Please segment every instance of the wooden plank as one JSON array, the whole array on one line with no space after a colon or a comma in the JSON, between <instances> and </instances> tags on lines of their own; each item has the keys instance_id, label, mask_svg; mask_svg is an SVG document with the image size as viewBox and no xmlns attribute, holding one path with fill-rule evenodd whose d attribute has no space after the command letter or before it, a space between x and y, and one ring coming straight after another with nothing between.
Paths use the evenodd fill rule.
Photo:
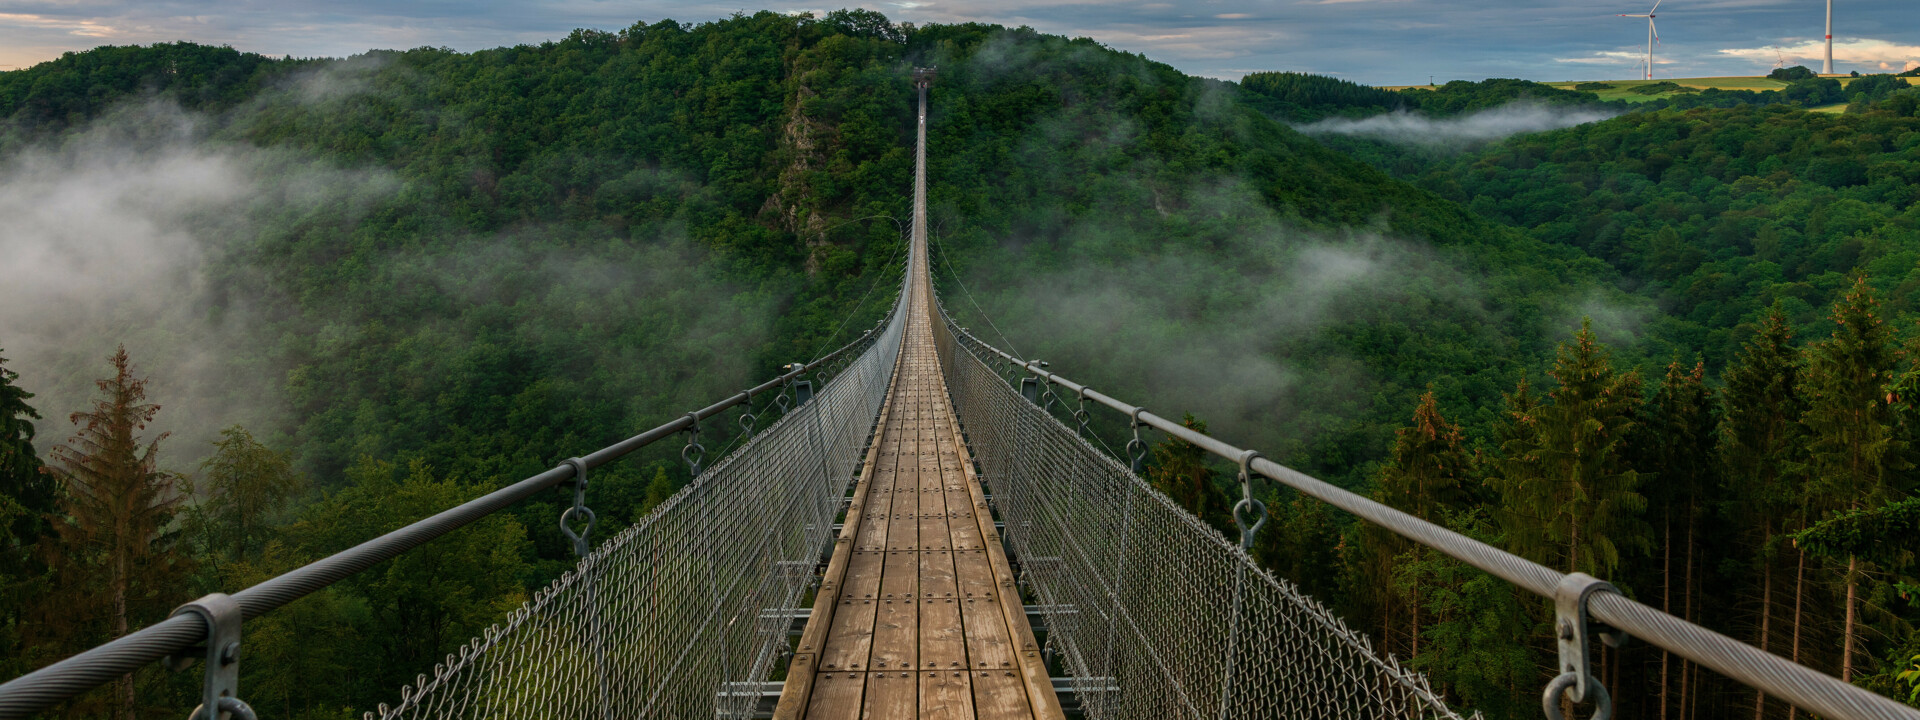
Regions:
<instances>
[{"instance_id":1,"label":"wooden plank","mask_svg":"<svg viewBox=\"0 0 1920 720\"><path fill-rule=\"evenodd\" d=\"M917 672L879 672L871 675L867 681L867 687L862 717L868 720L896 720L915 717L918 709L918 693L919 685Z\"/></svg>"},{"instance_id":2,"label":"wooden plank","mask_svg":"<svg viewBox=\"0 0 1920 720\"><path fill-rule=\"evenodd\" d=\"M957 551L954 557L959 598L988 598L997 596L997 583L986 550Z\"/></svg>"},{"instance_id":3,"label":"wooden plank","mask_svg":"<svg viewBox=\"0 0 1920 720\"><path fill-rule=\"evenodd\" d=\"M1019 720L1033 718L1033 713L1022 682L1015 671L1007 669L994 670L976 670L970 674L975 713L980 720Z\"/></svg>"},{"instance_id":4,"label":"wooden plank","mask_svg":"<svg viewBox=\"0 0 1920 720\"><path fill-rule=\"evenodd\" d=\"M975 720L970 673L963 671L932 671L920 673L919 712L918 717L924 720Z\"/></svg>"},{"instance_id":5,"label":"wooden plank","mask_svg":"<svg viewBox=\"0 0 1920 720\"><path fill-rule=\"evenodd\" d=\"M915 553L900 551L887 554L874 627L874 637L870 660L872 671L909 670L917 668L918 625L919 605L917 596L918 557Z\"/></svg>"},{"instance_id":6,"label":"wooden plank","mask_svg":"<svg viewBox=\"0 0 1920 720\"><path fill-rule=\"evenodd\" d=\"M919 667L924 670L954 670L967 668L965 634L959 603L952 597L926 597L921 600L919 618Z\"/></svg>"},{"instance_id":7,"label":"wooden plank","mask_svg":"<svg viewBox=\"0 0 1920 720\"><path fill-rule=\"evenodd\" d=\"M858 720L861 716L863 694L866 682L866 673L840 673L826 672L818 675L813 684L813 695L807 707L806 720Z\"/></svg>"},{"instance_id":8,"label":"wooden plank","mask_svg":"<svg viewBox=\"0 0 1920 720\"><path fill-rule=\"evenodd\" d=\"M832 629L819 658L819 670L830 672L866 669L874 638L874 626L877 614L876 597L880 594L881 576L884 568L885 552L853 552L832 621Z\"/></svg>"},{"instance_id":9,"label":"wooden plank","mask_svg":"<svg viewBox=\"0 0 1920 720\"><path fill-rule=\"evenodd\" d=\"M1014 654L1010 637L998 602L993 598L964 598L959 601L965 633L968 667L975 669L990 669L1009 670L1014 668Z\"/></svg>"}]
</instances>

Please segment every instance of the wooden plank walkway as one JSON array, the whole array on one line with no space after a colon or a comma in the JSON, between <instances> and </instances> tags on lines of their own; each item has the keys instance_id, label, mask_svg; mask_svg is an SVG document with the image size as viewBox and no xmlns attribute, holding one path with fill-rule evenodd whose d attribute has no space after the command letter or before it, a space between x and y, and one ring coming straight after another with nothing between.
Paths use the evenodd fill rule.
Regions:
<instances>
[{"instance_id":1,"label":"wooden plank walkway","mask_svg":"<svg viewBox=\"0 0 1920 720\"><path fill-rule=\"evenodd\" d=\"M916 237L915 288L910 294L902 351L880 422L806 630L797 649L775 718L822 720L905 718L1051 719L1064 717L1028 622L981 487L959 437L932 339L924 247Z\"/></svg>"}]
</instances>

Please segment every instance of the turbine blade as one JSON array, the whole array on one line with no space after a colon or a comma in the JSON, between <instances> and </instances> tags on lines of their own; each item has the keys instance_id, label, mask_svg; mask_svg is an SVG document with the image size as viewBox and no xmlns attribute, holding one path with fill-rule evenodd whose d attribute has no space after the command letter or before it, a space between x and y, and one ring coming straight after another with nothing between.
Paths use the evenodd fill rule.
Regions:
<instances>
[{"instance_id":1,"label":"turbine blade","mask_svg":"<svg viewBox=\"0 0 1920 720\"><path fill-rule=\"evenodd\" d=\"M1650 9L1649 14L1650 15L1657 11L1657 9L1663 0L1656 0L1656 2L1652 9Z\"/></svg>"}]
</instances>

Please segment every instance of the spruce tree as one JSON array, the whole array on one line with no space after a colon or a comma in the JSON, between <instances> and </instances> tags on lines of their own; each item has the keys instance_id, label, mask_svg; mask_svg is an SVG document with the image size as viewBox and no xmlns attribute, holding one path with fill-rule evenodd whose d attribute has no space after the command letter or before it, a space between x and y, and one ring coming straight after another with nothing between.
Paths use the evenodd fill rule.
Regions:
<instances>
[{"instance_id":1,"label":"spruce tree","mask_svg":"<svg viewBox=\"0 0 1920 720\"><path fill-rule=\"evenodd\" d=\"M1803 475L1791 470L1799 444L1797 423L1805 405L1800 393L1801 358L1793 344L1794 332L1778 302L1769 311L1756 334L1724 374L1724 417L1720 444L1721 468L1744 545L1755 550L1754 563L1759 565L1760 582L1755 645L1770 652L1774 643L1774 612L1776 553L1784 547L1779 539L1792 527L1799 503ZM1755 691L1755 720L1765 717L1766 699L1765 691ZM1803 590L1795 584L1796 599Z\"/></svg>"},{"instance_id":2,"label":"spruce tree","mask_svg":"<svg viewBox=\"0 0 1920 720\"><path fill-rule=\"evenodd\" d=\"M176 550L168 531L174 511L181 500L173 476L156 468L158 448L166 433L144 444L138 433L152 421L160 406L144 402L146 380L134 377L124 346L110 358L114 376L96 383L102 395L91 411L73 413L70 420L81 427L73 439L52 449L49 471L62 485L61 520L54 525L59 541L53 560L64 589L58 596L62 611L85 624L104 623L110 637L122 637L132 630L138 616L164 610L179 600L176 586L184 572L185 558ZM119 716L131 719L136 709L132 674L121 677L114 698ZM70 625L68 643L89 644L92 627Z\"/></svg>"},{"instance_id":3,"label":"spruce tree","mask_svg":"<svg viewBox=\"0 0 1920 720\"><path fill-rule=\"evenodd\" d=\"M1627 463L1625 444L1641 401L1638 373L1618 373L1612 368L1609 352L1598 342L1586 320L1573 340L1559 347L1551 376L1559 383L1546 402L1526 412L1501 448L1500 473L1491 481L1503 497L1510 541L1519 553L1552 566L1606 577L1619 565L1624 549L1647 546L1647 531L1641 516L1647 502L1638 491L1641 477Z\"/></svg>"},{"instance_id":4,"label":"spruce tree","mask_svg":"<svg viewBox=\"0 0 1920 720\"><path fill-rule=\"evenodd\" d=\"M1396 438L1388 464L1378 474L1376 500L1430 522L1444 524L1451 515L1469 505L1472 500L1473 460L1464 448L1460 428L1442 417L1432 388L1420 397L1409 426L1396 430ZM1419 576L1408 576L1404 583L1378 582L1392 575L1391 567L1422 561L1429 552L1378 526L1366 524L1362 536L1367 544L1363 573L1374 577L1384 636L1389 640L1397 634L1395 616L1406 617L1407 654L1418 656L1424 602Z\"/></svg>"},{"instance_id":5,"label":"spruce tree","mask_svg":"<svg viewBox=\"0 0 1920 720\"><path fill-rule=\"evenodd\" d=\"M46 517L56 508L54 482L40 470L42 464L33 447L36 420L41 416L26 402L35 396L17 385L18 374L6 368L6 359L0 356L0 659L0 675L15 677L40 663L31 656L33 649L22 643L22 628L27 619L25 609L34 598L43 595L47 568L32 550L51 531Z\"/></svg>"},{"instance_id":6,"label":"spruce tree","mask_svg":"<svg viewBox=\"0 0 1920 720\"><path fill-rule=\"evenodd\" d=\"M1696 532L1711 493L1718 488L1719 463L1716 451L1718 420L1713 393L1706 385L1704 363L1697 361L1690 367L1677 361L1670 364L1634 433L1632 452L1637 459L1637 470L1647 479L1649 516L1660 521L1661 610L1690 620L1695 618L1698 598ZM1690 717L1697 666L1683 660L1678 671L1680 691L1678 706L1681 717ZM1666 717L1671 695L1671 654L1661 651L1661 717ZM1675 559L1681 564L1678 573L1674 569Z\"/></svg>"},{"instance_id":7,"label":"spruce tree","mask_svg":"<svg viewBox=\"0 0 1920 720\"><path fill-rule=\"evenodd\" d=\"M1879 316L1879 302L1865 276L1858 275L1851 290L1834 307L1832 318L1836 328L1830 338L1809 346L1803 389L1808 404L1801 423L1807 441L1805 467L1809 475L1810 493L1829 513L1882 504L1891 499L1898 473L1911 465L1904 460L1904 443L1895 435L1893 397L1889 391L1898 359L1891 330ZM1858 557L1850 557L1844 578L1845 602L1841 679L1848 682L1853 678L1858 632L1858 591L1861 569Z\"/></svg>"}]
</instances>

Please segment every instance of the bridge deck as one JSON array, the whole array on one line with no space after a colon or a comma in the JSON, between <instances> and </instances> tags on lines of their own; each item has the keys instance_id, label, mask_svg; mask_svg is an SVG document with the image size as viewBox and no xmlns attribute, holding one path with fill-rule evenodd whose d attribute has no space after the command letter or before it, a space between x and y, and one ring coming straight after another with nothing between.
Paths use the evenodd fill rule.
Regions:
<instances>
[{"instance_id":1,"label":"bridge deck","mask_svg":"<svg viewBox=\"0 0 1920 720\"><path fill-rule=\"evenodd\" d=\"M983 492L961 442L934 349L924 283L911 294L902 352L881 421L807 628L792 664L775 718L830 720L857 718L1060 718L1062 714L1022 605ZM924 253L912 270L925 278Z\"/></svg>"}]
</instances>

